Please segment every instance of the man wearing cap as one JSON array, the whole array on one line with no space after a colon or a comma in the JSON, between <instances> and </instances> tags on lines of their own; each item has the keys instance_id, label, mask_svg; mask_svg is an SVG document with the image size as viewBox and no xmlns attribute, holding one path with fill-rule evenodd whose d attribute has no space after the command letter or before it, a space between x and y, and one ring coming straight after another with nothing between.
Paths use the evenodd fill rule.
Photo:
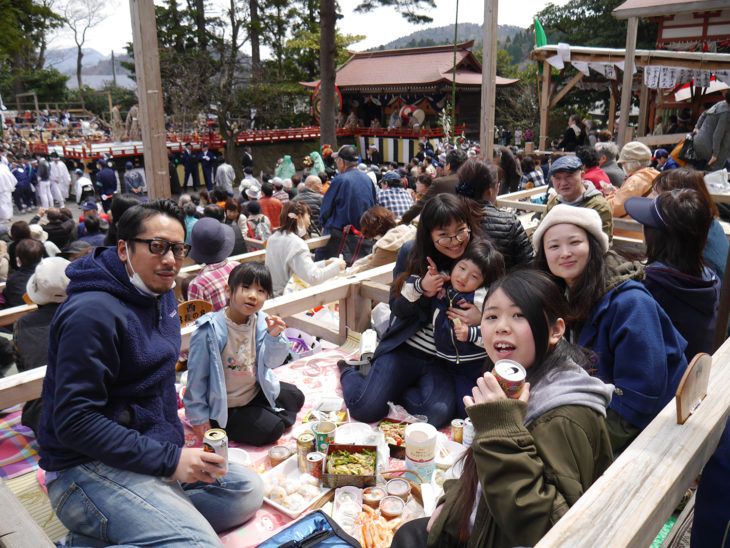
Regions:
<instances>
[{"instance_id":1,"label":"man wearing cap","mask_svg":"<svg viewBox=\"0 0 730 548\"><path fill-rule=\"evenodd\" d=\"M195 300L200 299L213 304L213 312L226 306L227 302L226 291L229 274L239 263L228 259L234 247L234 234L230 227L212 218L207 217L199 220L193 227L190 238L191 250L190 255L197 263L205 265L191 282L188 287L188 300Z\"/></svg>"},{"instance_id":2,"label":"man wearing cap","mask_svg":"<svg viewBox=\"0 0 730 548\"><path fill-rule=\"evenodd\" d=\"M189 142L184 144L184 149L182 152L182 161L184 168L184 178L182 186L184 188L188 186L188 181L189 177L192 177L192 188L194 191L198 189L199 185L198 160L197 156L193 152L192 146Z\"/></svg>"},{"instance_id":3,"label":"man wearing cap","mask_svg":"<svg viewBox=\"0 0 730 548\"><path fill-rule=\"evenodd\" d=\"M549 200L546 209L546 213L558 204L562 204L593 209L599 214L602 222L602 228L611 241L613 234L613 219L610 207L600 191L596 189L594 185L585 185L583 178L583 165L578 157L571 155L567 155L559 158L553 162L548 173L557 194Z\"/></svg>"},{"instance_id":4,"label":"man wearing cap","mask_svg":"<svg viewBox=\"0 0 730 548\"><path fill-rule=\"evenodd\" d=\"M125 192L140 195L144 194L145 188L145 184L143 176L139 171L135 170L134 165L131 161L127 161L125 164L124 182Z\"/></svg>"},{"instance_id":5,"label":"man wearing cap","mask_svg":"<svg viewBox=\"0 0 730 548\"><path fill-rule=\"evenodd\" d=\"M355 148L350 145L343 145L333 156L339 174L333 178L331 184L324 197L320 211L320 222L323 227L323 234L329 234L334 229L342 229L348 225L353 225L356 229L360 230L360 218L365 211L376 204L376 197L375 186L367 175L357 169L358 157ZM322 256L317 259L326 258Z\"/></svg>"},{"instance_id":6,"label":"man wearing cap","mask_svg":"<svg viewBox=\"0 0 730 548\"><path fill-rule=\"evenodd\" d=\"M381 186L377 193L377 204L390 210L393 214L396 220L400 219L405 212L413 205L413 200L409 192L403 186L403 182L399 174L393 171L389 171L383 177L380 182Z\"/></svg>"},{"instance_id":7,"label":"man wearing cap","mask_svg":"<svg viewBox=\"0 0 730 548\"><path fill-rule=\"evenodd\" d=\"M648 196L652 190L652 182L660 172L651 167L652 154L647 145L637 141L633 141L625 144L621 151L618 162L627 174L624 184L612 195L607 198L614 217L626 217L627 215L624 205L626 200L631 197Z\"/></svg>"},{"instance_id":8,"label":"man wearing cap","mask_svg":"<svg viewBox=\"0 0 730 548\"><path fill-rule=\"evenodd\" d=\"M665 171L678 168L679 166L672 157L669 156L669 152L663 148L658 148L654 153L652 160L656 162L656 168L660 171Z\"/></svg>"}]
</instances>

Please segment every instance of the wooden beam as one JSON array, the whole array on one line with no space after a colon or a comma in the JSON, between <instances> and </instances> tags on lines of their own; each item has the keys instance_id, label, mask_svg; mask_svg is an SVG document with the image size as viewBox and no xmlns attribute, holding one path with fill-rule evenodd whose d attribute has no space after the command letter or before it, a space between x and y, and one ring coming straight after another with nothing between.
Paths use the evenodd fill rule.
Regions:
<instances>
[{"instance_id":1,"label":"wooden beam","mask_svg":"<svg viewBox=\"0 0 730 548\"><path fill-rule=\"evenodd\" d=\"M5 377L0 378L0 409L4 409L34 399L39 398L41 394L42 386L46 371L46 366L36 368Z\"/></svg>"},{"instance_id":2,"label":"wooden beam","mask_svg":"<svg viewBox=\"0 0 730 548\"><path fill-rule=\"evenodd\" d=\"M624 65L623 82L621 92L620 113L620 117L618 137L618 145L620 149L626 143L626 131L628 127L631 107L632 86L634 69L634 56L636 44L638 22L638 18L634 17L628 20Z\"/></svg>"},{"instance_id":3,"label":"wooden beam","mask_svg":"<svg viewBox=\"0 0 730 548\"><path fill-rule=\"evenodd\" d=\"M484 0L483 41L481 100L480 133L481 155L491 161L493 154L495 118L496 90L496 70L498 49L497 45L498 15L498 0Z\"/></svg>"},{"instance_id":4,"label":"wooden beam","mask_svg":"<svg viewBox=\"0 0 730 548\"><path fill-rule=\"evenodd\" d=\"M5 309L0 312L0 326L6 326L11 325L18 319L37 309L37 307L34 303L33 305L22 305Z\"/></svg>"},{"instance_id":5,"label":"wooden beam","mask_svg":"<svg viewBox=\"0 0 730 548\"><path fill-rule=\"evenodd\" d=\"M54 547L55 545L33 518L26 508L19 501L4 482L0 482L0 504L4 510L0 513L0 534L2 534L1 545L6 548L33 548Z\"/></svg>"},{"instance_id":6,"label":"wooden beam","mask_svg":"<svg viewBox=\"0 0 730 548\"><path fill-rule=\"evenodd\" d=\"M648 89L642 78L640 94L640 100L639 115L637 131L637 136L646 136L647 132L647 126L649 106L648 101Z\"/></svg>"},{"instance_id":7,"label":"wooden beam","mask_svg":"<svg viewBox=\"0 0 730 548\"><path fill-rule=\"evenodd\" d=\"M361 296L365 297L377 302L383 302L388 303L390 298L390 285L377 282L363 281L360 285L359 291Z\"/></svg>"},{"instance_id":8,"label":"wooden beam","mask_svg":"<svg viewBox=\"0 0 730 548\"><path fill-rule=\"evenodd\" d=\"M730 340L713 355L708 394L691 417L682 425L677 424L675 400L671 401L609 468L543 538L535 547L540 548L574 546L596 547L648 547L714 451L725 427L730 408Z\"/></svg>"},{"instance_id":9,"label":"wooden beam","mask_svg":"<svg viewBox=\"0 0 730 548\"><path fill-rule=\"evenodd\" d=\"M562 89L556 94L550 103L549 109L553 109L566 94L585 76L584 73L579 71L568 83L564 85Z\"/></svg>"},{"instance_id":10,"label":"wooden beam","mask_svg":"<svg viewBox=\"0 0 730 548\"><path fill-rule=\"evenodd\" d=\"M682 141L686 137L686 133L676 133L678 134L649 135L642 137L637 137L637 140L652 148L662 145L675 145Z\"/></svg>"},{"instance_id":11,"label":"wooden beam","mask_svg":"<svg viewBox=\"0 0 730 548\"><path fill-rule=\"evenodd\" d=\"M298 313L284 318L287 326L303 331L312 336L321 338L335 344L340 345L344 343L339 330L335 330L323 325L304 313Z\"/></svg>"},{"instance_id":12,"label":"wooden beam","mask_svg":"<svg viewBox=\"0 0 730 548\"><path fill-rule=\"evenodd\" d=\"M129 0L133 35L133 45L139 104L139 114L144 150L145 175L147 184L148 194L151 199L171 197L171 190L169 182L168 155L166 143L166 132L164 116L155 12L154 0Z\"/></svg>"},{"instance_id":13,"label":"wooden beam","mask_svg":"<svg viewBox=\"0 0 730 548\"><path fill-rule=\"evenodd\" d=\"M539 147L542 150L548 150L549 134L549 114L550 94L551 72L551 66L547 61L543 61L542 88L542 96L540 108L540 124Z\"/></svg>"}]
</instances>

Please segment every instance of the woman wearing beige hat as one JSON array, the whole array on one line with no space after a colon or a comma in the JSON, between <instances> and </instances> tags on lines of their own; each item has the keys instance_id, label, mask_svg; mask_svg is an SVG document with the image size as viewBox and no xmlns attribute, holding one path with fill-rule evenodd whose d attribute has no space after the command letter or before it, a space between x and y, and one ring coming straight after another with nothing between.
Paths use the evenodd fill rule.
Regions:
<instances>
[{"instance_id":1,"label":"woman wearing beige hat","mask_svg":"<svg viewBox=\"0 0 730 548\"><path fill-rule=\"evenodd\" d=\"M652 182L659 172L651 167L652 153L648 146L638 141L633 141L626 144L621 150L618 162L627 174L626 180L615 193L607 197L610 206L614 217L623 217L627 216L624 204L628 198L635 197L648 196L652 190Z\"/></svg>"}]
</instances>

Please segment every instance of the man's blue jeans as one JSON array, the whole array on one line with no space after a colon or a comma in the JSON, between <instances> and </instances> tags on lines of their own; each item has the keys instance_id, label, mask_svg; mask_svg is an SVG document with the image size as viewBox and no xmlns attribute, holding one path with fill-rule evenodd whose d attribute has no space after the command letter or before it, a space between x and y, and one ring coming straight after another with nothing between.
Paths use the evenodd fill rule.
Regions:
<instances>
[{"instance_id":1,"label":"man's blue jeans","mask_svg":"<svg viewBox=\"0 0 730 548\"><path fill-rule=\"evenodd\" d=\"M71 531L70 546L113 546L218 547L223 546L216 533L236 527L251 518L263 502L263 484L256 473L237 464L229 463L229 473L210 484L200 482L187 484L114 468L95 461L67 469L47 487L52 506L60 520Z\"/></svg>"}]
</instances>

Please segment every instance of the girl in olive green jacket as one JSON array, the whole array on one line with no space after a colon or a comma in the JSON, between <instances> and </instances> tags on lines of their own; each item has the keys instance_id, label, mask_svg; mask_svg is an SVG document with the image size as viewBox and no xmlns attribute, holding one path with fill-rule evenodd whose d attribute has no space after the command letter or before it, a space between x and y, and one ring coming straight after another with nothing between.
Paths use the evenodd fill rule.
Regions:
<instances>
[{"instance_id":1,"label":"girl in olive green jacket","mask_svg":"<svg viewBox=\"0 0 730 548\"><path fill-rule=\"evenodd\" d=\"M612 462L612 453L604 421L613 387L589 376L584 367L590 365L590 358L580 349L563 340L566 303L559 289L545 274L534 271L517 271L494 283L490 288L484 307L481 328L485 347L491 360L509 359L521 363L527 371L527 381L517 399L508 399L493 375L489 373L478 379L472 395L464 398L468 414L474 424L475 438L465 458L461 478L445 483L445 495L431 517L406 523L396 534L392 547L420 546L439 547L466 546L495 548L534 545Z\"/></svg>"}]
</instances>

